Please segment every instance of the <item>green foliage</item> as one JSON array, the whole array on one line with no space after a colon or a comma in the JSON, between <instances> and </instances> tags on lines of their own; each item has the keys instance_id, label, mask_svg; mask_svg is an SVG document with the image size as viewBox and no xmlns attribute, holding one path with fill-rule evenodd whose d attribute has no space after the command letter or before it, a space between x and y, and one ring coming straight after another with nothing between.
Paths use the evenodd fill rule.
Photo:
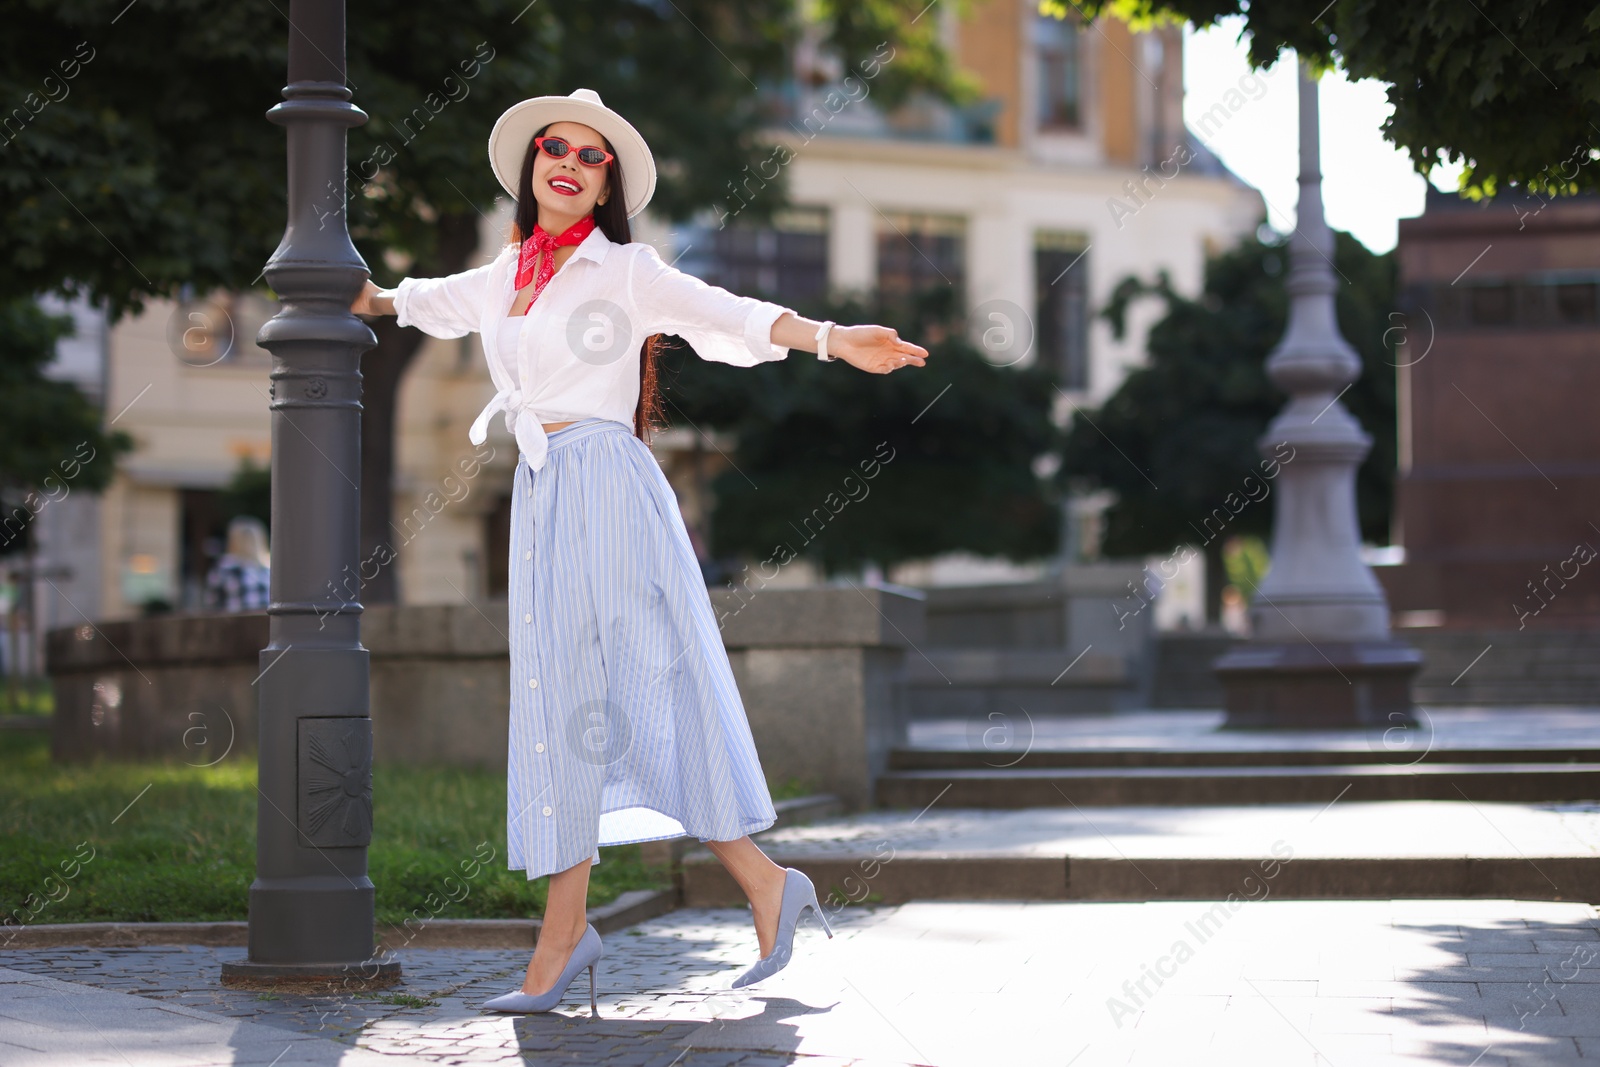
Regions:
<instances>
[{"instance_id":1,"label":"green foliage","mask_svg":"<svg viewBox=\"0 0 1600 1067\"><path fill-rule=\"evenodd\" d=\"M263 116L282 96L289 29L282 4L209 4L194 0L144 0L117 13L85 0L18 0L10 5L0 45L0 100L22 102L9 116L0 111L0 300L49 290L93 293L115 317L140 309L149 296L254 286L284 229L285 134ZM655 151L659 178L652 211L679 220L726 197L731 181L768 159L761 87L784 86L801 23L799 0L710 0L609 4L577 0L464 0L446 5L347 0L347 56L352 99L370 119L349 131L344 189L332 181L310 208L323 224L338 225L341 211L375 282L392 287L403 276L444 276L470 267L482 214L504 193L486 163L487 134L504 108L524 98L591 88L636 125ZM961 91L931 18L911 0L872 0L822 8L823 47L856 71L870 57L878 100L889 102L920 89L940 96ZM363 354L363 555L390 536L394 398L423 337L388 320L377 324L378 345ZM782 202L782 171L750 211L759 218ZM369 602L394 598L393 572L386 569L368 589Z\"/></svg>"},{"instance_id":2,"label":"green foliage","mask_svg":"<svg viewBox=\"0 0 1600 1067\"><path fill-rule=\"evenodd\" d=\"M662 378L667 414L676 423L733 432L739 442L730 467L711 482L716 504L711 524L711 554L744 556L766 576L795 555L808 557L831 574L872 561L882 566L957 550L1026 561L1053 553L1059 541L1059 511L1051 485L1033 473L1035 459L1059 447L1059 431L1049 418L1053 379L1038 367L1012 368L995 366L934 313L840 304L807 312L841 322L885 322L929 349L928 365L872 376L842 363L823 363L806 353L753 368L732 368L703 361L682 350L669 353Z\"/></svg>"},{"instance_id":3,"label":"green foliage","mask_svg":"<svg viewBox=\"0 0 1600 1067\"><path fill-rule=\"evenodd\" d=\"M1180 16L1203 28L1226 16L1245 15L1251 62L1259 68L1272 64L1286 47L1323 70L1337 63L1353 80L1372 78L1389 83L1388 98L1396 110L1383 127L1386 138L1406 150L1421 174L1440 161L1466 160L1460 186L1471 195L1493 195L1517 186L1547 196L1600 188L1600 17L1600 6L1580 0L1514 0L1507 4L1451 3L1394 3L1381 0L1277 0L1274 4L1241 0L1088 0L1074 6L1091 17L1107 11L1141 26L1159 16ZM1040 7L1062 9L1059 0Z\"/></svg>"},{"instance_id":4,"label":"green foliage","mask_svg":"<svg viewBox=\"0 0 1600 1067\"><path fill-rule=\"evenodd\" d=\"M0 700L0 706L4 706L6 714L47 719L54 714L54 691L47 677L29 680L13 676L7 680L3 696Z\"/></svg>"},{"instance_id":5,"label":"green foliage","mask_svg":"<svg viewBox=\"0 0 1600 1067\"><path fill-rule=\"evenodd\" d=\"M1258 537L1251 534L1228 539L1225 543L1223 555L1225 571L1229 583L1241 591L1247 602L1253 600L1256 589L1266 574L1270 561L1266 544Z\"/></svg>"},{"instance_id":6,"label":"green foliage","mask_svg":"<svg viewBox=\"0 0 1600 1067\"><path fill-rule=\"evenodd\" d=\"M285 131L263 118L285 84L287 27L282 5L143 0L123 13L81 0L20 0L9 5L0 50L0 99L22 108L0 132L0 298L80 288L106 300L113 317L139 308L148 295L252 285L284 229ZM448 220L470 220L502 193L486 162L486 135L503 108L524 97L590 87L634 122L656 151L661 180L652 206L675 219L716 202L729 178L764 157L756 86L786 77L786 51L798 28L793 0L677 0L673 3L594 4L583 0L466 0L446 5L349 0L347 57L354 100L371 118L349 134L350 226L358 248L380 283L391 284L414 265L429 274ZM874 91L892 96L918 86L942 93L949 66L929 17L914 24L911 0L877 0L863 8L840 4L829 23L829 42L858 59L887 39L897 52ZM324 217L338 218L339 190L329 190Z\"/></svg>"},{"instance_id":7,"label":"green foliage","mask_svg":"<svg viewBox=\"0 0 1600 1067\"><path fill-rule=\"evenodd\" d=\"M5 503L0 523L0 554L26 546L24 532L41 509L73 492L96 492L105 488L114 474L115 456L132 448L131 438L119 431L108 432L101 427L101 413L73 383L46 377L45 370L54 358L57 340L72 333L71 317L47 314L30 299L20 298L0 305L0 497Z\"/></svg>"},{"instance_id":8,"label":"green foliage","mask_svg":"<svg viewBox=\"0 0 1600 1067\"><path fill-rule=\"evenodd\" d=\"M239 515L252 516L259 519L270 528L271 518L271 466L257 466L249 455L245 455L227 484L219 494L220 520L224 523Z\"/></svg>"},{"instance_id":9,"label":"green foliage","mask_svg":"<svg viewBox=\"0 0 1600 1067\"><path fill-rule=\"evenodd\" d=\"M769 793L774 801L794 799L809 796L826 791L824 787L807 778L791 776L779 782L770 783Z\"/></svg>"},{"instance_id":10,"label":"green foliage","mask_svg":"<svg viewBox=\"0 0 1600 1067\"><path fill-rule=\"evenodd\" d=\"M1283 335L1287 314L1288 248L1251 237L1207 263L1202 295L1193 301L1174 292L1164 274L1153 285L1125 278L1103 313L1120 337L1131 301L1153 295L1164 301L1165 314L1148 332L1148 364L1133 371L1098 411L1080 412L1068 433L1058 477L1065 486L1112 489L1118 497L1107 513L1104 549L1111 556L1166 552L1183 543L1198 544L1217 536L1214 528L1200 529L1229 494L1245 495L1244 479L1265 474L1256 442L1286 400L1265 375L1264 360ZM1340 400L1375 440L1356 477L1362 537L1377 544L1388 542L1395 466L1395 365L1389 316L1395 301L1394 254L1374 255L1348 234L1336 231L1334 265L1347 284L1338 286L1336 305L1341 332L1362 359L1361 375ZM1270 535L1273 503L1266 498L1247 504L1228 520L1226 534Z\"/></svg>"},{"instance_id":11,"label":"green foliage","mask_svg":"<svg viewBox=\"0 0 1600 1067\"><path fill-rule=\"evenodd\" d=\"M957 69L940 42L941 22L937 9L930 11L926 0L819 0L815 6L815 16L827 29L829 40L847 70L858 70L874 56L880 43L889 42L894 46L892 58L883 64L880 77L874 78L872 91L879 105L892 108L907 101L916 92L930 90L956 104L971 104L979 98L982 84L970 74ZM971 10L971 0L944 0L962 15Z\"/></svg>"}]
</instances>

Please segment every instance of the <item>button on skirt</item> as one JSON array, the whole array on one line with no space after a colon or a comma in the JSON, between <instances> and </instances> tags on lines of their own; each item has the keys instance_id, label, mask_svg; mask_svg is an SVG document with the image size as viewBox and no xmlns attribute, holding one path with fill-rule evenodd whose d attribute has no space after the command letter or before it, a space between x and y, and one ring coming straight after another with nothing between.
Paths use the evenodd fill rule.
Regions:
<instances>
[{"instance_id":1,"label":"button on skirt","mask_svg":"<svg viewBox=\"0 0 1600 1067\"><path fill-rule=\"evenodd\" d=\"M534 472L520 456L514 482L508 576L510 684L507 830L507 866L531 879L570 868L587 858L600 863L598 847L690 835L702 841L734 839L773 826L776 815L703 578L671 486L647 445L621 422L588 417L549 434L545 464Z\"/></svg>"}]
</instances>

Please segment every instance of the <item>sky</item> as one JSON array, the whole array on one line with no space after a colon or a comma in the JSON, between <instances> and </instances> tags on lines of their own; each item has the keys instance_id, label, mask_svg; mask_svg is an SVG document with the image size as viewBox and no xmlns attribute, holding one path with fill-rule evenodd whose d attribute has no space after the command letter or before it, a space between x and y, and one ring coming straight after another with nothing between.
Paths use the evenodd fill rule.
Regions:
<instances>
[{"instance_id":1,"label":"sky","mask_svg":"<svg viewBox=\"0 0 1600 1067\"><path fill-rule=\"evenodd\" d=\"M1235 16L1201 33L1186 25L1184 40L1185 120L1191 132L1200 137L1199 117L1226 99L1227 118L1200 139L1240 178L1260 191L1266 202L1269 226L1284 233L1292 229L1298 197L1297 88L1292 53L1252 78L1244 44L1236 41L1244 19ZM1386 99L1386 84L1369 79L1353 83L1340 71L1323 77L1319 92L1324 207L1330 226L1351 233L1376 254L1390 251L1397 242L1397 219L1421 214L1427 180L1415 172L1407 155L1383 138L1381 126L1392 110ZM1460 167L1436 167L1430 177L1440 189L1454 190Z\"/></svg>"}]
</instances>

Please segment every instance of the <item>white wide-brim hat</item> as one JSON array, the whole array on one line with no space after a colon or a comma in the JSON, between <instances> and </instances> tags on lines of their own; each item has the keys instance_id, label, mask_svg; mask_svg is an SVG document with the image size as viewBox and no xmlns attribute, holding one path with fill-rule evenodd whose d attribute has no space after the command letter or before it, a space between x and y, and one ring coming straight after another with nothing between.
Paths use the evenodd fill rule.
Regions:
<instances>
[{"instance_id":1,"label":"white wide-brim hat","mask_svg":"<svg viewBox=\"0 0 1600 1067\"><path fill-rule=\"evenodd\" d=\"M568 96L553 95L530 98L508 108L495 123L488 140L488 150L492 168L498 180L515 200L520 171L530 141L539 130L553 122L568 121L589 125L603 135L617 157L626 194L625 212L630 218L643 210L653 194L656 183L656 170L650 149L638 131L618 113L605 106L596 91L581 87Z\"/></svg>"}]
</instances>

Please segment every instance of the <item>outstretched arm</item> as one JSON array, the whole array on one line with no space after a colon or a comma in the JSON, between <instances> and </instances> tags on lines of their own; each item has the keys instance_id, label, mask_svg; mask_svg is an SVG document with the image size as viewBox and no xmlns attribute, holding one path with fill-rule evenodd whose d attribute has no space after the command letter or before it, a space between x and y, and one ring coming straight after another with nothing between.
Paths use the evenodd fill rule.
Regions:
<instances>
[{"instance_id":1,"label":"outstretched arm","mask_svg":"<svg viewBox=\"0 0 1600 1067\"><path fill-rule=\"evenodd\" d=\"M874 325L836 326L828 334L828 354L839 358L864 371L885 374L908 365L924 366L928 353L925 348L899 338L897 332L889 327ZM815 353L818 349L816 335L823 323L788 312L779 317L771 328L771 340L774 345Z\"/></svg>"},{"instance_id":2,"label":"outstretched arm","mask_svg":"<svg viewBox=\"0 0 1600 1067\"><path fill-rule=\"evenodd\" d=\"M382 289L377 286L368 278L364 284L363 290L352 304L351 311L358 315L395 315L394 297L395 291Z\"/></svg>"},{"instance_id":3,"label":"outstretched arm","mask_svg":"<svg viewBox=\"0 0 1600 1067\"><path fill-rule=\"evenodd\" d=\"M368 279L351 306L352 313L362 315L394 315L399 326L414 326L431 336L448 339L462 337L480 329L490 275L499 261L495 260L475 268L447 276L423 278L406 277L393 289L380 289Z\"/></svg>"},{"instance_id":4,"label":"outstretched arm","mask_svg":"<svg viewBox=\"0 0 1600 1067\"><path fill-rule=\"evenodd\" d=\"M774 303L736 295L664 263L652 246L640 245L632 263L631 290L639 305L642 333L675 333L688 341L700 358L744 366L785 358L792 349L817 353L816 335L822 324ZM877 325L835 326L828 335L828 353L867 372L884 374L907 365L923 365L928 353L924 348L900 339L894 329Z\"/></svg>"}]
</instances>

